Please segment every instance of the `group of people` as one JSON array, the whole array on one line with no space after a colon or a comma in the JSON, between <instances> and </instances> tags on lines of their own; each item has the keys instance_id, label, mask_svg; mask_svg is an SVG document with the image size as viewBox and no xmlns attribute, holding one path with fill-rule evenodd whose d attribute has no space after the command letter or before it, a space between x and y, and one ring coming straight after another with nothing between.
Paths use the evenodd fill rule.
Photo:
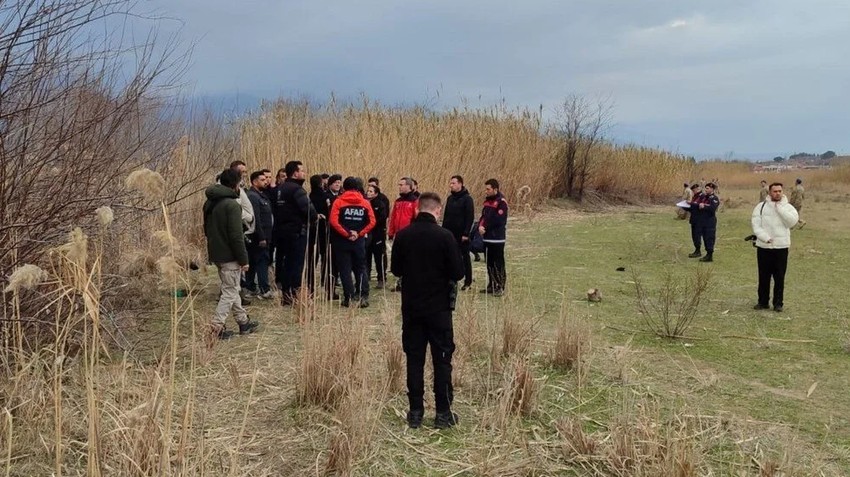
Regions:
<instances>
[{"instance_id":1,"label":"group of people","mask_svg":"<svg viewBox=\"0 0 850 477\"><path fill-rule=\"evenodd\" d=\"M502 297L506 283L505 249L508 205L495 178L485 181L485 198L480 216L476 220L474 200L458 174L449 180L450 193L444 205L439 195L433 192L419 193L417 181L407 176L398 181L399 195L392 206L374 176L364 186L362 178L323 174L310 176L310 194L304 188L307 172L301 161L291 161L273 177L268 168L248 173L244 162L236 161L220 174L215 184L207 188L203 214L210 262L216 265L221 282L221 293L211 325L213 338L228 339L235 333L226 329L226 318L233 312L240 334L252 333L260 324L250 319L243 305L247 294L262 300L274 298L268 278L270 265L274 262L274 277L284 306L292 304L302 293L302 276L306 275L308 291L312 295L321 284L330 299L341 298L341 306L369 307L369 280L374 262L379 289L387 283L387 241L393 241L390 271L399 278L395 289L401 292L402 342L407 359L407 378L409 405L408 424L413 428L421 426L424 412L424 368L426 349L430 345L434 365L435 427L452 427L459 418L450 410L453 397L451 360L454 349L452 317L460 280L460 291L470 290L473 280L470 252L479 250L485 254L489 284L480 292ZM342 284L342 297L338 297L335 291L337 280Z\"/></svg>"},{"instance_id":2,"label":"group of people","mask_svg":"<svg viewBox=\"0 0 850 477\"><path fill-rule=\"evenodd\" d=\"M773 284L772 309L780 313L784 308L784 284L787 267L791 230L795 228L801 229L807 223L799 218L805 196L802 179L797 178L789 199L785 196L782 183L776 182L769 184L764 179L760 183L759 201L752 213L751 223L753 234L745 238L752 241L757 250L758 276L758 300L754 308L758 310L771 308L770 291L771 280ZM687 256L692 258L701 257L699 261L712 262L716 237L717 221L716 214L721 202L716 194L716 186L714 182L707 182L702 186L698 184L684 184L683 203L678 212L679 218L689 218L694 251ZM702 245L707 255L702 255Z\"/></svg>"}]
</instances>

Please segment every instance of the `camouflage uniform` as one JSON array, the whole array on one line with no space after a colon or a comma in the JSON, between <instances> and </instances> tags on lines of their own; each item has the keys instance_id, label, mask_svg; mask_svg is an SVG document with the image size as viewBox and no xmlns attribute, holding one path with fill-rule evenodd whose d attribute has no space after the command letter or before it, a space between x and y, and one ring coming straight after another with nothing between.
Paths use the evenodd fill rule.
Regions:
<instances>
[{"instance_id":1,"label":"camouflage uniform","mask_svg":"<svg viewBox=\"0 0 850 477\"><path fill-rule=\"evenodd\" d=\"M804 193L805 191L803 186L798 182L792 190L789 202L800 215L804 200L805 196ZM801 217L798 222L795 226L797 228L801 228L807 224Z\"/></svg>"}]
</instances>

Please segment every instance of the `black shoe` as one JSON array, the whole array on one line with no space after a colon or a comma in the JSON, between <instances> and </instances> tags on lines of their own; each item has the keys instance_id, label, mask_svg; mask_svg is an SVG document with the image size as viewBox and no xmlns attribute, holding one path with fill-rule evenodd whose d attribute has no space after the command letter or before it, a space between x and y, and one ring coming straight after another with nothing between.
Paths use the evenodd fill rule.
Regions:
<instances>
[{"instance_id":1,"label":"black shoe","mask_svg":"<svg viewBox=\"0 0 850 477\"><path fill-rule=\"evenodd\" d=\"M474 254L474 261L476 262L480 262L481 260L481 258L479 254Z\"/></svg>"},{"instance_id":2,"label":"black shoe","mask_svg":"<svg viewBox=\"0 0 850 477\"><path fill-rule=\"evenodd\" d=\"M407 416L407 422L409 427L413 429L417 429L417 428L421 427L422 422L424 417L424 410L412 410L408 411Z\"/></svg>"},{"instance_id":3,"label":"black shoe","mask_svg":"<svg viewBox=\"0 0 850 477\"><path fill-rule=\"evenodd\" d=\"M341 302L341 306L344 307L349 307L350 305L350 301L348 298L344 298Z\"/></svg>"},{"instance_id":4,"label":"black shoe","mask_svg":"<svg viewBox=\"0 0 850 477\"><path fill-rule=\"evenodd\" d=\"M375 287L375 289L383 289L384 287L384 282L382 281L378 281Z\"/></svg>"},{"instance_id":5,"label":"black shoe","mask_svg":"<svg viewBox=\"0 0 850 477\"><path fill-rule=\"evenodd\" d=\"M255 321L251 321L250 319L244 323L239 324L239 334L242 335L253 333L259 325L259 323Z\"/></svg>"},{"instance_id":6,"label":"black shoe","mask_svg":"<svg viewBox=\"0 0 850 477\"><path fill-rule=\"evenodd\" d=\"M470 289L471 288L471 284L464 284L461 288L460 290L462 291L466 291Z\"/></svg>"},{"instance_id":7,"label":"black shoe","mask_svg":"<svg viewBox=\"0 0 850 477\"><path fill-rule=\"evenodd\" d=\"M234 332L226 329L224 326L218 325L213 325L212 332L214 338L221 340L228 340L232 338L234 334Z\"/></svg>"},{"instance_id":8,"label":"black shoe","mask_svg":"<svg viewBox=\"0 0 850 477\"><path fill-rule=\"evenodd\" d=\"M781 305L777 305L779 306L774 306L773 309L776 312L782 312L783 310L783 306Z\"/></svg>"},{"instance_id":9,"label":"black shoe","mask_svg":"<svg viewBox=\"0 0 850 477\"><path fill-rule=\"evenodd\" d=\"M753 307L753 309L758 310L763 310L771 308L768 305L759 303Z\"/></svg>"},{"instance_id":10,"label":"black shoe","mask_svg":"<svg viewBox=\"0 0 850 477\"><path fill-rule=\"evenodd\" d=\"M494 297L502 297L504 294L504 290L502 289L495 289L492 293Z\"/></svg>"},{"instance_id":11,"label":"black shoe","mask_svg":"<svg viewBox=\"0 0 850 477\"><path fill-rule=\"evenodd\" d=\"M702 255L700 251L698 250L697 250L687 256L690 258L694 258L701 257Z\"/></svg>"},{"instance_id":12,"label":"black shoe","mask_svg":"<svg viewBox=\"0 0 850 477\"><path fill-rule=\"evenodd\" d=\"M445 429L450 428L459 423L459 418L457 414L450 411L445 412L437 413L434 420L434 427L438 429Z\"/></svg>"},{"instance_id":13,"label":"black shoe","mask_svg":"<svg viewBox=\"0 0 850 477\"><path fill-rule=\"evenodd\" d=\"M368 298L361 298L359 303L359 307L362 308L367 308L369 307L369 303Z\"/></svg>"},{"instance_id":14,"label":"black shoe","mask_svg":"<svg viewBox=\"0 0 850 477\"><path fill-rule=\"evenodd\" d=\"M703 257L698 261L702 262L713 262L713 253L708 252L704 257Z\"/></svg>"}]
</instances>

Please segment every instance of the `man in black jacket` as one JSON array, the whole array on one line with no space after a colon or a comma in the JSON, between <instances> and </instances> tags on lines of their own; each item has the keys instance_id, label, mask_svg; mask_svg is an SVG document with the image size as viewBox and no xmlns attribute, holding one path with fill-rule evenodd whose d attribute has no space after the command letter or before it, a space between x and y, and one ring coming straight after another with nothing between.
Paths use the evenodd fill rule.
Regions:
<instances>
[{"instance_id":1,"label":"man in black jacket","mask_svg":"<svg viewBox=\"0 0 850 477\"><path fill-rule=\"evenodd\" d=\"M452 233L459 247L464 267L464 281L461 290L464 291L469 289L472 283L472 264L470 254L470 234L474 219L474 203L473 199L465 187L462 176L456 175L450 179L450 194L446 200L443 218L442 226Z\"/></svg>"},{"instance_id":2,"label":"man in black jacket","mask_svg":"<svg viewBox=\"0 0 850 477\"><path fill-rule=\"evenodd\" d=\"M458 417L451 410L453 396L451 359L454 351L452 316L457 283L464 275L462 263L453 234L438 225L437 221L442 211L441 199L437 194L428 192L421 195L419 199L418 215L409 226L398 232L395 238L391 259L391 270L393 274L403 279L402 294L402 345L407 358L407 383L410 408L406 419L411 428L420 428L424 413L424 368L426 347L430 344L434 370L434 387L436 414L434 424L438 428L447 428L457 423Z\"/></svg>"},{"instance_id":3,"label":"man in black jacket","mask_svg":"<svg viewBox=\"0 0 850 477\"><path fill-rule=\"evenodd\" d=\"M303 271L308 237L307 232L309 224L316 220L317 214L303 186L306 176L306 171L300 161L289 161L285 167L287 178L277 191L274 204L274 235L277 247L275 273L275 278L282 293L281 300L281 305L289 305L293 303L301 284L301 276Z\"/></svg>"},{"instance_id":4,"label":"man in black jacket","mask_svg":"<svg viewBox=\"0 0 850 477\"><path fill-rule=\"evenodd\" d=\"M248 236L247 247L250 268L246 274L245 280L247 290L261 299L271 299L273 295L270 290L268 275L268 268L270 260L269 247L272 241L273 225L273 217L271 203L265 193L269 187L269 176L263 171L256 171L251 174L250 179L252 187L247 194L253 208L255 217L255 228L254 233Z\"/></svg>"}]
</instances>

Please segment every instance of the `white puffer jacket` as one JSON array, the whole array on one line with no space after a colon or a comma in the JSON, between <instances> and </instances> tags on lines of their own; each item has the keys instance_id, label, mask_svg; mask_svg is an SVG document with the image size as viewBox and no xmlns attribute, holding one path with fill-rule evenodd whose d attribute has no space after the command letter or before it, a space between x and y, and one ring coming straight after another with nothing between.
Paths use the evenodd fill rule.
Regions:
<instances>
[{"instance_id":1,"label":"white puffer jacket","mask_svg":"<svg viewBox=\"0 0 850 477\"><path fill-rule=\"evenodd\" d=\"M752 225L753 233L757 238L755 246L766 249L778 249L789 248L791 243L790 236L790 230L798 221L799 217L797 211L790 204L785 196L778 202L773 202L769 197L763 202L757 204L753 211L752 218Z\"/></svg>"}]
</instances>

